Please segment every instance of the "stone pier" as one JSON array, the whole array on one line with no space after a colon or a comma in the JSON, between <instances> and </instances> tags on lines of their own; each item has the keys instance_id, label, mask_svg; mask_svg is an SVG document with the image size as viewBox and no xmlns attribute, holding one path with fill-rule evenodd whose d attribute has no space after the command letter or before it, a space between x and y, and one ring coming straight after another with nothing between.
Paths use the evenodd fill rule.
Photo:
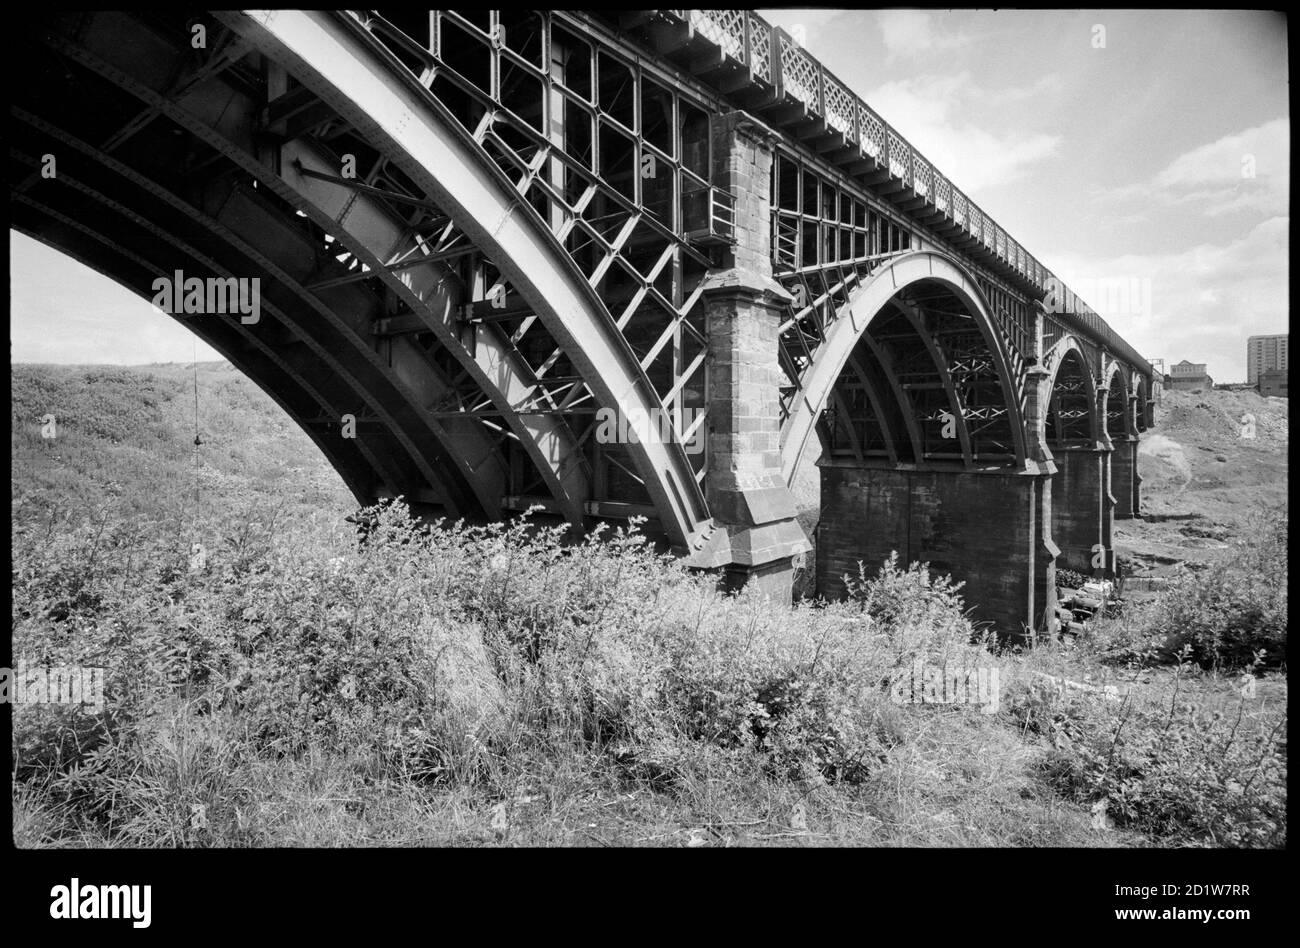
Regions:
<instances>
[{"instance_id":1,"label":"stone pier","mask_svg":"<svg viewBox=\"0 0 1300 948\"><path fill-rule=\"evenodd\" d=\"M1057 449L1053 454L1057 471L1052 484L1051 535L1060 552L1057 561L1058 567L1067 568L1089 576L1114 577L1113 524L1115 501L1110 490L1112 449L1095 447Z\"/></svg>"},{"instance_id":2,"label":"stone pier","mask_svg":"<svg viewBox=\"0 0 1300 948\"><path fill-rule=\"evenodd\" d=\"M1114 515L1116 519L1129 519L1140 517L1140 488L1141 478L1138 471L1138 456L1139 440L1135 435L1113 441L1114 449L1111 456L1111 492L1115 499L1115 511Z\"/></svg>"},{"instance_id":3,"label":"stone pier","mask_svg":"<svg viewBox=\"0 0 1300 948\"><path fill-rule=\"evenodd\" d=\"M919 560L965 584L962 593L975 621L992 627L1003 638L1024 639L1027 630L1051 627L1056 603L1053 561L1057 552L1050 535L1052 479L1049 473L914 470L874 467L851 461L821 460L821 516L817 534L817 593L835 599L845 595L844 574L857 577L859 561L872 576L892 551L898 551L900 567Z\"/></svg>"},{"instance_id":4,"label":"stone pier","mask_svg":"<svg viewBox=\"0 0 1300 948\"><path fill-rule=\"evenodd\" d=\"M722 116L714 132L715 179L727 182L735 201L735 244L724 251L724 266L707 276L703 290L708 348L707 434L708 454L706 498L718 529L688 561L691 566L720 570L727 589L755 581L776 600L790 603L794 567L812 547L797 519L795 501L781 474L779 393L784 378L779 363L778 329L792 297L772 278L769 189L772 155L771 132L746 113L735 112Z\"/></svg>"}]
</instances>

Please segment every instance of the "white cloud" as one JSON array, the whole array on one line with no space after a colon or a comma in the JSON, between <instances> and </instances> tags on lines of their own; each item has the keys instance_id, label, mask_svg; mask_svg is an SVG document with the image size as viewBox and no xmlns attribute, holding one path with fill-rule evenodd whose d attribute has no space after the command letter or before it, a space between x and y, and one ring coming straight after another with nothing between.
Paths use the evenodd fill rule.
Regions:
<instances>
[{"instance_id":1,"label":"white cloud","mask_svg":"<svg viewBox=\"0 0 1300 948\"><path fill-rule=\"evenodd\" d=\"M1148 181L1111 190L1103 196L1112 201L1156 201L1166 206L1184 206L1215 218L1247 210L1271 216L1289 211L1290 119L1281 118L1229 135L1180 155Z\"/></svg>"},{"instance_id":2,"label":"white cloud","mask_svg":"<svg viewBox=\"0 0 1300 948\"><path fill-rule=\"evenodd\" d=\"M968 36L952 33L936 28L936 22L932 14L919 10L882 10L877 13L877 20L887 52L887 58L891 60L906 56L918 56L963 45L970 40Z\"/></svg>"},{"instance_id":3,"label":"white cloud","mask_svg":"<svg viewBox=\"0 0 1300 948\"><path fill-rule=\"evenodd\" d=\"M990 100L993 95L977 87L967 71L953 75L933 75L887 83L867 96L867 101L961 189L967 193L1013 181L1025 167L1054 153L1063 140L1059 135L1030 132L996 133L972 118L972 104ZM1037 94L1030 89L1020 89L1022 96Z\"/></svg>"},{"instance_id":4,"label":"white cloud","mask_svg":"<svg viewBox=\"0 0 1300 948\"><path fill-rule=\"evenodd\" d=\"M792 33L793 37L811 51L815 50L822 38L822 33L835 19L844 14L845 10L829 9L810 9L800 8L795 10L760 10L761 15L771 23Z\"/></svg>"},{"instance_id":5,"label":"white cloud","mask_svg":"<svg viewBox=\"0 0 1300 948\"><path fill-rule=\"evenodd\" d=\"M1149 358L1164 358L1167 365L1184 358L1209 364L1208 372L1219 382L1244 381L1246 365L1245 344L1249 335L1287 331L1289 312L1287 285L1289 269L1288 239L1289 217L1278 216L1262 221L1238 239L1221 244L1201 244L1185 250L1158 254L1129 254L1112 258L1061 256L1046 262L1072 286L1072 280L1151 281L1151 312L1107 316L1110 326Z\"/></svg>"},{"instance_id":6,"label":"white cloud","mask_svg":"<svg viewBox=\"0 0 1300 948\"><path fill-rule=\"evenodd\" d=\"M1179 156L1154 178L1157 185L1173 189L1192 185L1219 184L1241 180L1243 176L1243 162L1248 155L1252 158L1258 175L1266 179L1286 175L1289 164L1289 119L1283 118L1228 136Z\"/></svg>"}]
</instances>

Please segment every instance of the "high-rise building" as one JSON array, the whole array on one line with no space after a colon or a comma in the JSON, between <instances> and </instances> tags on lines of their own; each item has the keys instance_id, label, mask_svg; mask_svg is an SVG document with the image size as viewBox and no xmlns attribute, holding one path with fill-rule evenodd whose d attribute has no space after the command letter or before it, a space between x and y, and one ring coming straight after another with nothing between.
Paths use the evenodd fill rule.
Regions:
<instances>
[{"instance_id":1,"label":"high-rise building","mask_svg":"<svg viewBox=\"0 0 1300 948\"><path fill-rule=\"evenodd\" d=\"M1272 370L1280 370L1284 372L1288 371L1288 333L1275 335L1251 336L1247 342L1247 382L1251 385L1258 384L1261 372Z\"/></svg>"}]
</instances>

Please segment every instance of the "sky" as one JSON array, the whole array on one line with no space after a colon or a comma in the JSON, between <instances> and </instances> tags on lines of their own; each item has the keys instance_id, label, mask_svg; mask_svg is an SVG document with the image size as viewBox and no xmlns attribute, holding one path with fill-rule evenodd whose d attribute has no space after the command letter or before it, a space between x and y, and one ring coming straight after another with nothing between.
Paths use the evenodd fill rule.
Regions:
<instances>
[{"instance_id":1,"label":"sky","mask_svg":"<svg viewBox=\"0 0 1300 948\"><path fill-rule=\"evenodd\" d=\"M1216 382L1244 381L1248 335L1288 332L1289 136L1286 19L1276 13L1233 11L870 11L804 9L761 11L768 20L788 31L1048 268L1073 287L1139 352L1168 366L1183 359L1204 363Z\"/></svg>"},{"instance_id":2,"label":"sky","mask_svg":"<svg viewBox=\"0 0 1300 948\"><path fill-rule=\"evenodd\" d=\"M1247 335L1288 332L1289 154L1286 23L1282 14L1247 11L876 11L802 9L762 11L769 20L786 29L1039 260L1083 295L1137 350L1153 360L1203 362L1218 382L1244 381ZM115 283L21 234L11 232L11 362L135 364L192 360L197 340L184 327ZM198 341L199 360L221 358Z\"/></svg>"}]
</instances>

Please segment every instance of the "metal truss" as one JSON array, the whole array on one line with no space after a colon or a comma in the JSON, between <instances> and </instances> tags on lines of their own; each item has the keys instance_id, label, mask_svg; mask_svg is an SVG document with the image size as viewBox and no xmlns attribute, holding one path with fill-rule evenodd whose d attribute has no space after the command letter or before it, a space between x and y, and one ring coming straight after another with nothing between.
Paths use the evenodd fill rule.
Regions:
<instances>
[{"instance_id":1,"label":"metal truss","mask_svg":"<svg viewBox=\"0 0 1300 948\"><path fill-rule=\"evenodd\" d=\"M1150 366L1094 311L984 213L946 177L786 31L773 26L753 11L638 11L609 16L624 33L678 63L741 106L756 112L826 166L840 170L888 201L943 242L969 268L1015 287L1015 293L1037 301L1046 293L1057 294L1070 330L1113 351L1150 380Z\"/></svg>"},{"instance_id":2,"label":"metal truss","mask_svg":"<svg viewBox=\"0 0 1300 948\"><path fill-rule=\"evenodd\" d=\"M1059 450L1072 447L1095 447L1102 437L1103 427L1099 421L1099 404L1098 383L1086 360L1086 351L1076 337L1066 335L1057 339L1045 353L1043 365L1049 374L1043 383L1048 394L1045 433L1049 447Z\"/></svg>"},{"instance_id":3,"label":"metal truss","mask_svg":"<svg viewBox=\"0 0 1300 948\"><path fill-rule=\"evenodd\" d=\"M819 275L845 273L845 277L811 298L783 324L783 365L791 382L782 432L783 471L790 482L814 429L831 453L848 452L857 459L884 458L890 463L984 466L1023 465L1026 459L1023 414L1005 344L976 281L944 254L914 250L879 260L863 279L856 268L824 269Z\"/></svg>"}]
</instances>

